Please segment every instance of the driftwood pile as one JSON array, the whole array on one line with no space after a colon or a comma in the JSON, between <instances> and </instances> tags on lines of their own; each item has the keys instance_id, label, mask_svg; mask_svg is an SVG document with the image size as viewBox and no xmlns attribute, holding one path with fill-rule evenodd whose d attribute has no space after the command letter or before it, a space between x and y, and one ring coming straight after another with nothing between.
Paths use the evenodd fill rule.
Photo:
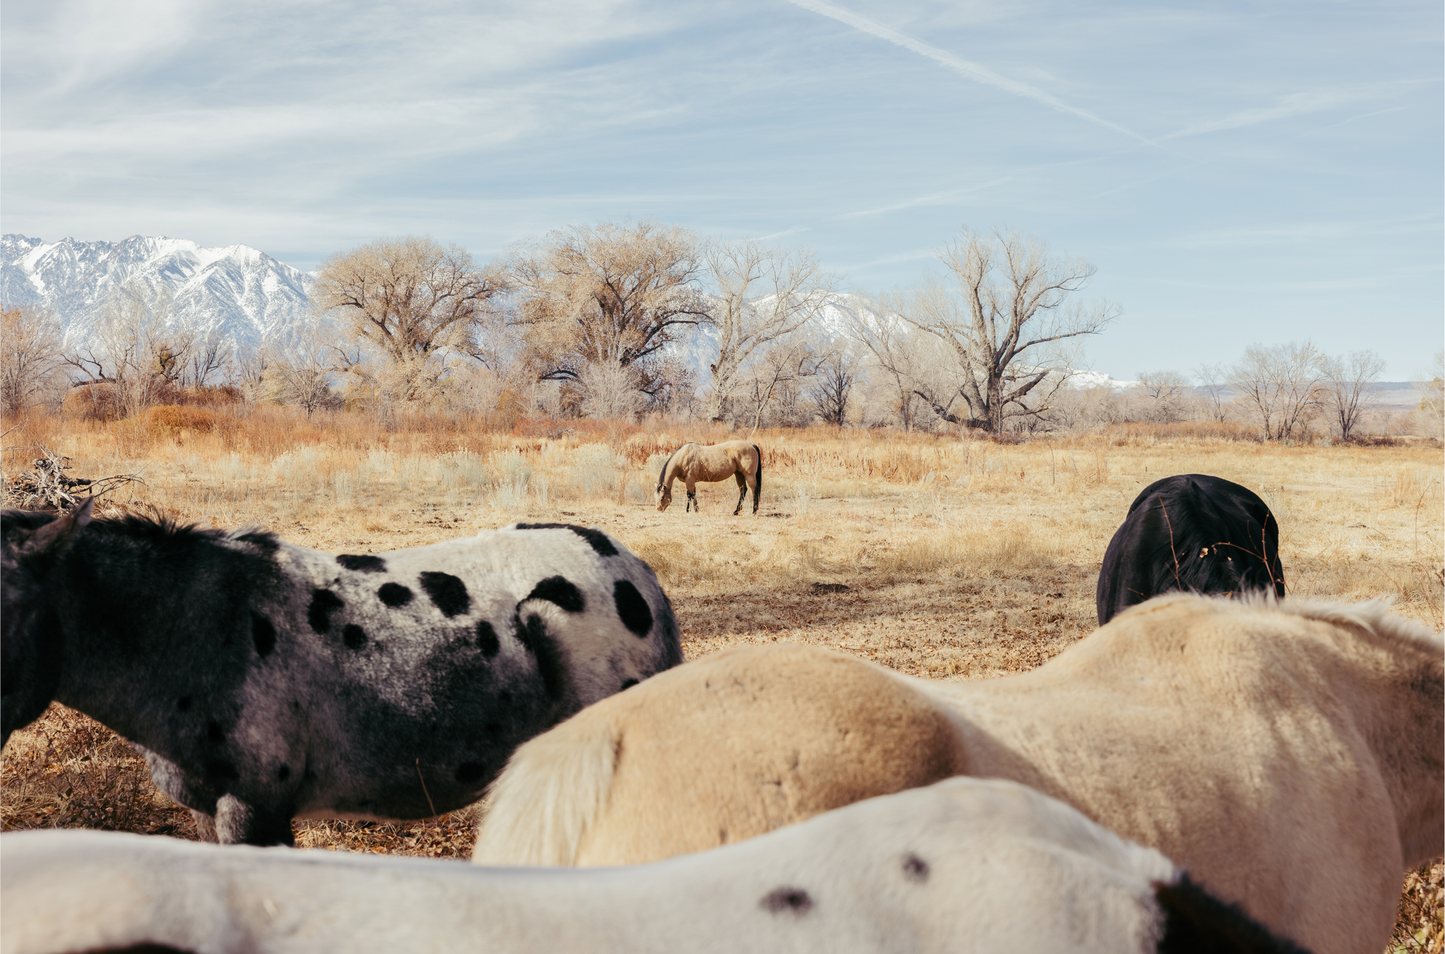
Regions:
<instances>
[{"instance_id":1,"label":"driftwood pile","mask_svg":"<svg viewBox=\"0 0 1445 954\"><path fill-rule=\"evenodd\" d=\"M60 513L73 509L89 497L98 497L130 482L143 482L137 474L114 475L95 479L68 476L65 472L71 469L71 458L57 455L45 448L39 448L44 456L34 459L31 470L3 478L3 507L36 510L50 510Z\"/></svg>"}]
</instances>

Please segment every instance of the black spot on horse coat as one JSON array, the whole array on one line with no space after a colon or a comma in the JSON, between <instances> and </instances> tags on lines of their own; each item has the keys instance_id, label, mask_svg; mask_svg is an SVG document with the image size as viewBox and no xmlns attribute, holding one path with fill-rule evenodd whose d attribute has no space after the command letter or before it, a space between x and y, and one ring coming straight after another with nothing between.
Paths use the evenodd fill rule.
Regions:
<instances>
[{"instance_id":1,"label":"black spot on horse coat","mask_svg":"<svg viewBox=\"0 0 1445 954\"><path fill-rule=\"evenodd\" d=\"M307 615L308 622L313 631L317 633L326 633L330 626L330 615L335 611L344 607L344 602L331 590L318 588L314 590L312 598Z\"/></svg>"},{"instance_id":2,"label":"black spot on horse coat","mask_svg":"<svg viewBox=\"0 0 1445 954\"><path fill-rule=\"evenodd\" d=\"M358 650L362 648L366 645L367 637L362 627L354 624L347 624L343 629L343 641L347 647L354 650Z\"/></svg>"},{"instance_id":3,"label":"black spot on horse coat","mask_svg":"<svg viewBox=\"0 0 1445 954\"><path fill-rule=\"evenodd\" d=\"M790 912L796 915L803 915L812 908L814 903L807 891L799 888L783 886L776 889L762 898L759 904L766 910L775 914Z\"/></svg>"},{"instance_id":4,"label":"black spot on horse coat","mask_svg":"<svg viewBox=\"0 0 1445 954\"><path fill-rule=\"evenodd\" d=\"M258 656L263 658L267 656L273 651L276 641L276 631L270 620L260 614L252 613L252 630L253 642Z\"/></svg>"},{"instance_id":5,"label":"black spot on horse coat","mask_svg":"<svg viewBox=\"0 0 1445 954\"><path fill-rule=\"evenodd\" d=\"M573 532L585 539L597 554L601 556L617 556L618 552L611 540L605 533L595 528L586 528L570 524L556 523L517 523L515 529L522 530L549 529L563 529Z\"/></svg>"},{"instance_id":6,"label":"black spot on horse coat","mask_svg":"<svg viewBox=\"0 0 1445 954\"><path fill-rule=\"evenodd\" d=\"M489 620L483 619L478 622L476 629L476 639L478 647L486 657L491 658L496 656L500 650L500 642L494 627Z\"/></svg>"},{"instance_id":7,"label":"black spot on horse coat","mask_svg":"<svg viewBox=\"0 0 1445 954\"><path fill-rule=\"evenodd\" d=\"M578 587L562 576L551 576L540 581L522 602L534 599L550 601L570 613L582 613L585 608L585 599Z\"/></svg>"},{"instance_id":8,"label":"black spot on horse coat","mask_svg":"<svg viewBox=\"0 0 1445 954\"><path fill-rule=\"evenodd\" d=\"M518 621L517 637L526 649L535 657L546 695L553 700L560 700L565 696L566 685L567 661L563 650L550 635L544 621L537 614L529 614L525 621Z\"/></svg>"},{"instance_id":9,"label":"black spot on horse coat","mask_svg":"<svg viewBox=\"0 0 1445 954\"><path fill-rule=\"evenodd\" d=\"M927 881L930 871L929 864L915 854L910 853L905 858L902 866L904 875L910 880L921 883Z\"/></svg>"},{"instance_id":10,"label":"black spot on horse coat","mask_svg":"<svg viewBox=\"0 0 1445 954\"><path fill-rule=\"evenodd\" d=\"M614 585L614 601L619 617L627 628L637 636L645 638L651 629L653 621L651 609L634 584L627 580L617 580Z\"/></svg>"},{"instance_id":11,"label":"black spot on horse coat","mask_svg":"<svg viewBox=\"0 0 1445 954\"><path fill-rule=\"evenodd\" d=\"M395 608L408 604L414 597L413 592L406 586L389 581L378 589L378 596L385 606Z\"/></svg>"},{"instance_id":12,"label":"black spot on horse coat","mask_svg":"<svg viewBox=\"0 0 1445 954\"><path fill-rule=\"evenodd\" d=\"M360 572L373 573L386 572L386 563L383 558L373 555L363 555L343 554L336 557L337 563L347 569Z\"/></svg>"},{"instance_id":13,"label":"black spot on horse coat","mask_svg":"<svg viewBox=\"0 0 1445 954\"><path fill-rule=\"evenodd\" d=\"M423 589L442 613L449 618L466 613L470 607L470 597L464 583L458 577L442 572L428 571L420 574L420 582Z\"/></svg>"}]
</instances>

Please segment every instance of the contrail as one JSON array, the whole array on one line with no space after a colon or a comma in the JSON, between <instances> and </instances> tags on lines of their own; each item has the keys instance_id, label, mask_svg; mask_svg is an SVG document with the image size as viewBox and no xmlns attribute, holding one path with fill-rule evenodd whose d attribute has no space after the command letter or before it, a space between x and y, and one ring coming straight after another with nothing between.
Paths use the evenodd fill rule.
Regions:
<instances>
[{"instance_id":1,"label":"contrail","mask_svg":"<svg viewBox=\"0 0 1445 954\"><path fill-rule=\"evenodd\" d=\"M968 78L1023 98L1029 99L1061 112L1072 114L1092 123L1126 135L1147 145L1154 145L1151 141L1130 130L1086 110L1075 107L1031 85L1004 77L978 64L970 62L860 15L836 6L823 0L787 0L792 4L839 21L874 36L927 57Z\"/></svg>"}]
</instances>

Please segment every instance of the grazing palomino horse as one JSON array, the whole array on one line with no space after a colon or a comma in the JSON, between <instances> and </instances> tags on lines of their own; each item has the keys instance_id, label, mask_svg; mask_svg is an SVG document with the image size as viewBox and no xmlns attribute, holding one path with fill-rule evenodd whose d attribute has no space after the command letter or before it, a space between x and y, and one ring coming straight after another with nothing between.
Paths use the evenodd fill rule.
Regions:
<instances>
[{"instance_id":1,"label":"grazing palomino horse","mask_svg":"<svg viewBox=\"0 0 1445 954\"><path fill-rule=\"evenodd\" d=\"M745 441L730 441L706 446L689 441L673 452L662 467L656 489L659 511L665 511L672 501L672 486L675 479L684 480L687 493L687 510L697 509L695 486L697 482L719 482L735 476L740 495L734 515L739 513L750 488L753 494L753 513L757 513L762 483L762 461L759 446Z\"/></svg>"},{"instance_id":2,"label":"grazing palomino horse","mask_svg":"<svg viewBox=\"0 0 1445 954\"><path fill-rule=\"evenodd\" d=\"M155 950L273 954L314 951L551 954L556 951L629 954L815 951L830 954L943 954L979 952L1108 954L1193 951L1301 954L1231 907L1210 896L1159 852L1125 841L1062 803L1012 782L962 778L854 804L737 846L637 867L583 870L486 869L443 860L208 845L132 834L54 830L6 834L0 841L0 888L5 910L0 936L2 954Z\"/></svg>"},{"instance_id":3,"label":"grazing palomino horse","mask_svg":"<svg viewBox=\"0 0 1445 954\"><path fill-rule=\"evenodd\" d=\"M1132 609L1036 670L995 679L951 682L908 677L843 654L796 646L738 647L681 667L596 705L521 747L494 785L473 858L480 863L604 865L645 861L744 839L845 803L958 774L1012 779L1059 798L1120 835L1162 851L1213 893L1239 904L1262 923L1321 954L1381 951L1390 935L1403 872L1441 855L1445 701L1445 648L1423 625L1387 613L1384 601L1353 606L1170 594Z\"/></svg>"},{"instance_id":4,"label":"grazing palomino horse","mask_svg":"<svg viewBox=\"0 0 1445 954\"><path fill-rule=\"evenodd\" d=\"M158 788L196 814L199 827L222 842L292 843L292 817L420 818L461 807L477 799L517 745L589 704L682 661L671 605L649 567L601 530L527 523L426 547L375 555L331 555L287 544L267 533L202 530L141 517L90 520L90 502L67 516L9 510L0 515L0 591L3 595L3 735L31 723L53 699L86 713L132 741L146 757Z\"/></svg>"},{"instance_id":5,"label":"grazing palomino horse","mask_svg":"<svg viewBox=\"0 0 1445 954\"><path fill-rule=\"evenodd\" d=\"M1279 526L1269 508L1256 493L1238 484L1209 475L1189 474L1164 478L1145 487L1131 505L1125 520L1113 536L1104 555L1096 590L1096 609L1100 626L1119 612L1166 592L1189 591L1204 594L1238 595L1256 591L1272 592L1281 599L1285 596L1284 574L1279 557Z\"/></svg>"}]
</instances>

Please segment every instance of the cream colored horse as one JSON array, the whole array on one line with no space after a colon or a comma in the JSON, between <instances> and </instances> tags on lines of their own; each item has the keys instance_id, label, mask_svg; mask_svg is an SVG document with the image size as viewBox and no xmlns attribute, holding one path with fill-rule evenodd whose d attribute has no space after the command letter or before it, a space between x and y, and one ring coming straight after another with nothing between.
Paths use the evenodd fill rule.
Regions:
<instances>
[{"instance_id":1,"label":"cream colored horse","mask_svg":"<svg viewBox=\"0 0 1445 954\"><path fill-rule=\"evenodd\" d=\"M719 482L735 476L740 494L734 516L739 513L750 488L753 494L753 513L757 513L762 483L762 465L760 448L746 441L730 441L706 446L691 442L685 443L674 452L663 465L656 488L658 511L665 511L672 501L672 485L675 479L684 480L687 493L687 510L697 509L695 487L698 482Z\"/></svg>"},{"instance_id":2,"label":"cream colored horse","mask_svg":"<svg viewBox=\"0 0 1445 954\"><path fill-rule=\"evenodd\" d=\"M1122 836L1157 849L1189 870L1201 884L1317 954L1379 951L1390 935L1403 872L1441 854L1445 809L1445 660L1441 639L1421 625L1387 613L1383 601L1355 606L1286 602L1280 606L1172 593L1131 609L1058 657L1032 672L980 682L917 680L835 652L793 646L739 647L662 674L597 704L521 747L495 785L474 856L479 862L599 865L640 862L738 841L849 802L958 774L1011 779L1063 800Z\"/></svg>"}]
</instances>

